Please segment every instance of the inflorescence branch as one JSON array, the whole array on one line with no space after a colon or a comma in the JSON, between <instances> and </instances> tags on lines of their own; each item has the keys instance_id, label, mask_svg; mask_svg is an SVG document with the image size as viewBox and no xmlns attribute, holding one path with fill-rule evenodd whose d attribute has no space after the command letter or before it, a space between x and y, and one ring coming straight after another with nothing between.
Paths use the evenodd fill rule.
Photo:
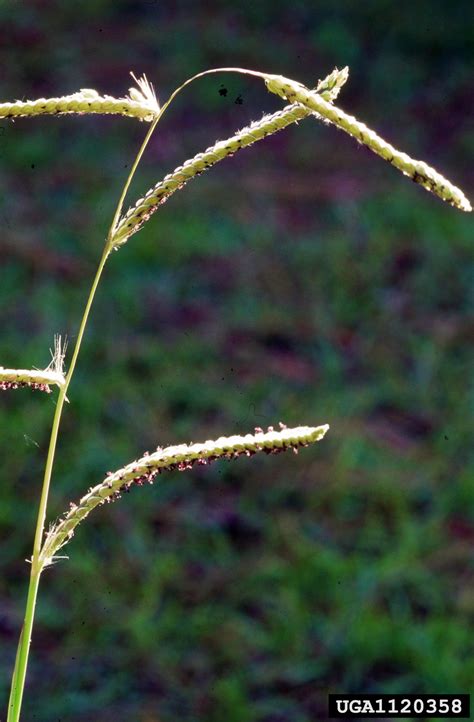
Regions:
<instances>
[{"instance_id":1,"label":"inflorescence branch","mask_svg":"<svg viewBox=\"0 0 474 722\"><path fill-rule=\"evenodd\" d=\"M463 192L425 162L413 159L405 153L399 151L360 121L329 103L317 93L297 82L284 77L271 75L265 80L268 90L293 103L299 103L309 110L318 114L344 131L369 148L427 190L433 192L443 200L461 210L468 212L472 210L471 204Z\"/></svg>"},{"instance_id":2,"label":"inflorescence branch","mask_svg":"<svg viewBox=\"0 0 474 722\"><path fill-rule=\"evenodd\" d=\"M139 88L130 88L129 95L119 99L108 95L101 95L94 89L83 89L73 94L55 98L41 98L37 100L17 101L10 103L0 103L0 118L14 119L18 117L29 117L38 115L51 114L55 115L72 113L79 114L118 114L150 122L159 114L159 105L152 86L145 77L137 79L133 76Z\"/></svg>"},{"instance_id":3,"label":"inflorescence branch","mask_svg":"<svg viewBox=\"0 0 474 722\"><path fill-rule=\"evenodd\" d=\"M121 219L113 235L111 247L116 248L125 243L131 235L135 234L144 224L173 193L183 187L188 181L204 172L223 159L231 156L238 151L306 117L311 112L299 105L293 104L276 113L264 116L260 121L255 121L228 139L216 143L187 161L165 177L151 189L131 207Z\"/></svg>"},{"instance_id":4,"label":"inflorescence branch","mask_svg":"<svg viewBox=\"0 0 474 722\"><path fill-rule=\"evenodd\" d=\"M41 568L53 563L55 553L72 538L76 526L97 506L116 499L133 485L151 484L156 476L164 471L189 469L195 464L206 465L220 458L232 459L243 455L250 456L258 452L273 454L291 449L297 453L299 447L307 446L323 438L330 426L288 428L280 422L280 430L276 431L270 426L266 432L259 428L255 428L255 433L241 436L222 437L202 443L184 444L157 449L153 454L148 454L113 473L109 472L103 482L92 488L80 500L77 504L71 504L70 509L63 518L51 528L46 537L40 556Z\"/></svg>"}]
</instances>

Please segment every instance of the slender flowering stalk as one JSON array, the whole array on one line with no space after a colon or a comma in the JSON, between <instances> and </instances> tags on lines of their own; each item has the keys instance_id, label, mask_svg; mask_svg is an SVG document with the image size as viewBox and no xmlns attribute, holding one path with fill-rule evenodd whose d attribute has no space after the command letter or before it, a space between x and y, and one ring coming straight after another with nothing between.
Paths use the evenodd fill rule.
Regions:
<instances>
[{"instance_id":1,"label":"slender flowering stalk","mask_svg":"<svg viewBox=\"0 0 474 722\"><path fill-rule=\"evenodd\" d=\"M74 94L48 99L42 98L30 101L18 101L0 104L0 118L10 118L25 117L48 114L68 114L72 113L81 114L97 113L102 114L118 114L150 122L159 114L159 106L152 87L144 76L138 80L135 78L139 88L130 88L130 95L119 99L108 95L101 95L94 89L82 89Z\"/></svg>"},{"instance_id":2,"label":"slender flowering stalk","mask_svg":"<svg viewBox=\"0 0 474 722\"><path fill-rule=\"evenodd\" d=\"M131 207L117 225L109 246L115 249L127 241L130 236L137 232L150 217L175 191L180 189L190 180L223 159L231 156L236 152L312 114L312 111L299 104L295 103L273 114L266 115L259 121L255 121L227 140L220 141L190 159L167 175ZM336 98L341 88L348 78L348 67L341 70L336 69L317 85L316 92L329 103Z\"/></svg>"},{"instance_id":3,"label":"slender flowering stalk","mask_svg":"<svg viewBox=\"0 0 474 722\"><path fill-rule=\"evenodd\" d=\"M242 455L250 456L260 451L268 453L276 453L292 449L297 452L298 448L321 440L325 435L330 426L287 428L281 423L280 430L276 431L270 426L266 433L260 428L255 429L255 433L242 436L221 437L216 440L202 443L185 444L159 449L153 454L146 455L113 473L109 473L103 482L88 491L77 504L72 504L65 517L49 531L40 554L40 563L42 568L52 563L55 554L73 535L75 527L96 507L105 502L112 501L134 484L152 483L156 475L169 470L185 470L191 468L195 463L204 465L220 458L232 459Z\"/></svg>"},{"instance_id":4,"label":"slender flowering stalk","mask_svg":"<svg viewBox=\"0 0 474 722\"><path fill-rule=\"evenodd\" d=\"M471 204L462 191L426 163L413 159L405 153L399 151L360 121L329 103L319 95L299 83L281 76L267 76L266 83L268 90L287 100L298 103L318 114L355 138L429 191L433 192L445 201L459 209L468 212L472 210Z\"/></svg>"}]
</instances>

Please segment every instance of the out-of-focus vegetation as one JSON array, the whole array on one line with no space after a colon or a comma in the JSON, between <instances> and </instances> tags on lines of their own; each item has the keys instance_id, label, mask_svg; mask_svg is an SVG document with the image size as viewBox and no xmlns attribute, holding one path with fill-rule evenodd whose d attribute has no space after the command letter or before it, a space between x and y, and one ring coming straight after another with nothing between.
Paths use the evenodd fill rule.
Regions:
<instances>
[{"instance_id":1,"label":"out-of-focus vegetation","mask_svg":"<svg viewBox=\"0 0 474 722\"><path fill-rule=\"evenodd\" d=\"M43 575L24 709L24 720L180 722L305 722L326 717L326 692L470 692L474 675L473 620L474 615L473 292L474 247L471 218L443 204L335 130L307 120L226 161L176 194L137 236L111 258L93 315L65 415L50 505L51 519L111 470L159 444L203 439L276 423L332 424L327 440L295 457L241 460L164 478L95 513L68 547L69 558ZM162 100L189 75L215 65L239 65L284 74L311 85L335 66L350 65L351 75L339 102L399 147L431 163L473 196L473 73L474 7L471 3L319 2L174 3L91 0L76 3L10 1L0 4L2 99L56 95L87 87L118 95L130 86L128 71L146 72ZM73 335L121 186L146 129L143 124L123 118L65 117L0 123L1 310L0 363L5 366L46 366L54 333ZM0 396L0 692L5 707L24 601L40 481L55 399L24 390ZM225 75L201 79L184 92L159 127L130 195L130 201L186 158L281 104L249 78Z\"/></svg>"}]
</instances>

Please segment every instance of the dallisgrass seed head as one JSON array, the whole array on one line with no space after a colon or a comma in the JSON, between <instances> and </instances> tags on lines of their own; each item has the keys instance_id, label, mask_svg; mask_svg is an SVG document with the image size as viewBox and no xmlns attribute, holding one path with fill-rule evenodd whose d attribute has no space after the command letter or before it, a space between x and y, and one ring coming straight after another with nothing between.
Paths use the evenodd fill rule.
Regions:
<instances>
[{"instance_id":1,"label":"dallisgrass seed head","mask_svg":"<svg viewBox=\"0 0 474 722\"><path fill-rule=\"evenodd\" d=\"M222 437L202 443L184 444L157 449L154 453L148 454L113 473L109 472L103 482L92 488L80 500L77 504L71 504L69 510L62 519L51 528L47 535L40 555L42 567L51 564L57 551L71 539L75 528L95 507L118 498L133 485L141 485L152 482L157 475L165 471L190 469L194 464L205 465L222 458L233 459L243 455L250 456L258 452L273 454L292 449L296 454L299 448L323 439L330 426L288 428L280 422L280 429L276 431L271 427L265 432L260 428L255 428L255 433L241 436Z\"/></svg>"},{"instance_id":2,"label":"dallisgrass seed head","mask_svg":"<svg viewBox=\"0 0 474 722\"><path fill-rule=\"evenodd\" d=\"M54 98L12 102L12 103L0 103L0 118L14 119L20 117L29 117L38 115L51 114L55 115L72 113L79 114L97 113L102 114L118 114L150 122L159 114L160 108L151 84L147 80L145 76L139 79L133 76L139 88L130 88L129 95L119 99L108 95L101 95L94 89L82 89L74 94Z\"/></svg>"},{"instance_id":3,"label":"dallisgrass seed head","mask_svg":"<svg viewBox=\"0 0 474 722\"><path fill-rule=\"evenodd\" d=\"M270 75L265 81L268 90L293 103L299 103L316 113L353 137L393 165L410 178L445 201L459 209L468 212L472 210L471 204L462 191L427 164L421 161L415 160L406 154L397 150L364 124L328 102L319 94L292 80L279 76Z\"/></svg>"},{"instance_id":4,"label":"dallisgrass seed head","mask_svg":"<svg viewBox=\"0 0 474 722\"><path fill-rule=\"evenodd\" d=\"M152 188L127 211L118 224L112 239L111 248L117 248L126 242L130 236L137 232L158 208L176 191L180 189L189 181L225 158L230 157L238 151L284 128L288 125L304 118L312 112L298 105L291 105L276 113L264 116L260 121L255 121L230 138L216 143L187 161L165 177Z\"/></svg>"}]
</instances>

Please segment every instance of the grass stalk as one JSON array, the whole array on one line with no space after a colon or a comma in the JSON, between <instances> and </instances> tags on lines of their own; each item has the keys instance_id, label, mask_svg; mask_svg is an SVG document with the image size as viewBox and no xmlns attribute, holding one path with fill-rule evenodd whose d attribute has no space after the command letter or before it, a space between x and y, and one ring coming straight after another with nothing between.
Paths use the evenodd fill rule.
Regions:
<instances>
[{"instance_id":1,"label":"grass stalk","mask_svg":"<svg viewBox=\"0 0 474 722\"><path fill-rule=\"evenodd\" d=\"M40 554L44 531L46 512L59 428L67 390L73 375L93 301L109 252L107 247L103 253L88 297L74 348L70 366L64 383L60 388L53 421L44 475L35 533L27 600L24 620L12 680L7 722L18 722L20 715L26 675L31 637L34 620L36 601L42 567Z\"/></svg>"},{"instance_id":2,"label":"grass stalk","mask_svg":"<svg viewBox=\"0 0 474 722\"><path fill-rule=\"evenodd\" d=\"M59 340L60 377L40 377L27 370L0 369L0 386L58 384L59 392L51 429L35 532L26 607L14 668L8 708L7 722L19 722L40 578L43 569L54 561L54 555L72 537L75 527L98 505L116 498L133 484L151 483L156 475L170 469L185 470L195 463L205 464L222 457L230 459L244 454L250 455L259 451L274 453L303 446L323 438L329 426L287 428L282 425L279 431L255 429L255 435L224 437L198 444L182 444L157 450L107 476L101 483L91 489L53 526L45 537L45 523L48 499L62 414L68 388L74 373L95 295L109 254L140 228L161 203L193 177L240 149L309 115L328 121L348 133L424 187L461 210L470 211L472 205L459 189L425 163L415 160L397 150L362 123L332 104L347 79L347 69L336 70L313 90L284 77L236 68L221 68L197 74L181 85L160 109L152 87L145 78L136 81L139 89L130 89L130 96L118 99L100 95L95 90L82 90L74 95L53 99L0 104L0 116L9 118L42 114L118 112L150 121L151 125L132 166L121 193L82 316L67 376L62 375L62 357ZM164 112L179 92L192 81L205 75L222 71L245 73L265 80L268 90L290 101L291 105L276 113L252 124L227 140L219 142L186 162L156 185L121 218L121 212L126 195L149 140Z\"/></svg>"}]
</instances>

